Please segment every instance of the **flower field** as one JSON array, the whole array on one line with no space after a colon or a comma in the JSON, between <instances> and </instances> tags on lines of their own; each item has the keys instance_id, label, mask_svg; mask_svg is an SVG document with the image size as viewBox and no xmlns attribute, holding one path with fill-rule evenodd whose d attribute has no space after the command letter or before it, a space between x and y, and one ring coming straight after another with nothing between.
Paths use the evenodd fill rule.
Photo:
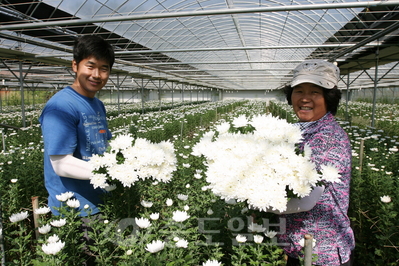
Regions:
<instances>
[{"instance_id":1,"label":"flower field","mask_svg":"<svg viewBox=\"0 0 399 266\"><path fill-rule=\"evenodd\" d=\"M175 171L169 180L147 178L137 181L129 187L117 185L104 197L103 215L96 220L87 221L94 230L88 233L92 241L89 246L92 257L101 265L285 265L282 244L277 244L276 235L284 230L284 222L273 214L248 209L246 203L233 200L222 200L211 191L205 175L207 168L204 157L193 155L194 148L205 134L243 115L250 117L270 113L294 123L296 119L287 103L254 101L225 101L208 103L164 103L152 102L142 105L107 106L109 127L115 136L130 133L133 138L141 138L153 143L167 142L173 145L176 158ZM62 217L51 217L45 204L47 195L43 182L43 146L38 118L41 110L26 109L27 127L19 129L9 127L3 128L0 181L2 229L1 255L3 263L10 265L79 265L88 258L79 239L82 222L74 208L78 205L71 194L60 195L60 200L65 203L61 211ZM353 168L350 215L356 239L356 265L399 265L399 224L397 220L399 188L399 126L397 105L378 105L375 129L369 127L370 104L354 103L348 105L349 121L343 122L345 105L339 110L338 115L352 142ZM1 114L1 123L17 127L21 125L21 113L14 110ZM152 156L141 149L142 158Z\"/></svg>"}]
</instances>

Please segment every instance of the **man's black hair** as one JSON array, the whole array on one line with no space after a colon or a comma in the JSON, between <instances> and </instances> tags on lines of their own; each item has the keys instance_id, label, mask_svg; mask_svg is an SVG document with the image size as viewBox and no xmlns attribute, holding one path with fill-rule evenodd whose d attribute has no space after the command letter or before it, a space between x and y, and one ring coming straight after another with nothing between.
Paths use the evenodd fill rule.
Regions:
<instances>
[{"instance_id":1,"label":"man's black hair","mask_svg":"<svg viewBox=\"0 0 399 266\"><path fill-rule=\"evenodd\" d=\"M111 70L115 60L114 51L113 47L105 40L102 37L94 35L85 35L76 39L74 44L73 53L73 57L77 64L78 64L83 60L89 57L93 56L99 60L103 60L109 63L110 68Z\"/></svg>"},{"instance_id":2,"label":"man's black hair","mask_svg":"<svg viewBox=\"0 0 399 266\"><path fill-rule=\"evenodd\" d=\"M327 111L331 112L334 116L336 114L342 94L341 92L336 86L332 89L327 89L319 86L323 91L323 96L325 100ZM294 88L289 85L283 88L283 90L286 96L287 101L289 105L292 105L292 101L291 99L292 93Z\"/></svg>"}]
</instances>

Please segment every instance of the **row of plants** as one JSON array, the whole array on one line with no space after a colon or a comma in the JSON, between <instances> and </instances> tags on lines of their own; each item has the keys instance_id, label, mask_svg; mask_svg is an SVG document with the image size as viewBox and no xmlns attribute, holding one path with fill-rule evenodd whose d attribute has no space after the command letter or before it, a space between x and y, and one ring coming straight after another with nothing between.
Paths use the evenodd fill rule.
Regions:
<instances>
[{"instance_id":1,"label":"row of plants","mask_svg":"<svg viewBox=\"0 0 399 266\"><path fill-rule=\"evenodd\" d=\"M275 243L275 235L271 234L269 239L260 229L249 231L248 225L255 225L248 217L243 203L221 201L209 191L205 190L206 183L199 171L205 167L201 160L190 155L190 148L206 130L214 124L217 119L228 119L233 110L241 110L240 113L264 110L264 103L233 102L200 104L195 106L183 106L173 110L145 114L131 113L110 117L109 121L115 132L122 134L130 131L134 120L134 129L132 133L139 137L155 141L166 139L172 140L178 157L177 169L171 182L155 184L152 180L140 182L130 189L120 188L115 193L119 196L106 199L101 222L93 223L94 232L100 234L91 236L95 243L91 248L99 265L185 265L218 265L222 262L226 265L243 265L244 261L252 261L258 265L263 265L268 261L273 265L282 265L282 251ZM51 216L47 211L40 215L39 222L36 229L32 219L34 213L30 203L32 196L38 196L40 209L45 210L46 194L43 185L43 177L41 167L42 141L14 146L9 144L6 153L1 154L3 161L1 174L3 230L5 257L9 265L73 265L87 258L79 255L82 246L78 241L77 231L81 224L74 209L66 203L62 219ZM256 233L259 246L245 245L238 245L236 237L240 232L248 233L248 241L254 241L252 236ZM139 228L136 219L150 219L153 217L150 229ZM23 136L32 139L25 135L20 135L21 131L8 132L7 144ZM156 239L162 239L162 243L168 247L155 253L157 241L150 245ZM40 134L40 128L36 125L23 130L32 134ZM62 251L54 255L53 246L62 247ZM257 219L268 219L266 214L259 215ZM35 229L41 232L36 239ZM171 131L164 130L170 125Z\"/></svg>"},{"instance_id":2,"label":"row of plants","mask_svg":"<svg viewBox=\"0 0 399 266\"><path fill-rule=\"evenodd\" d=\"M373 108L373 104L365 102L348 102L348 104L344 103L340 109L337 115L343 119L345 118L349 123L364 128L371 126L372 121L373 117L373 110L374 109L374 128L378 130L378 129L383 130L384 134L391 135L389 136L399 135L399 104L376 103L375 107Z\"/></svg>"},{"instance_id":3,"label":"row of plants","mask_svg":"<svg viewBox=\"0 0 399 266\"><path fill-rule=\"evenodd\" d=\"M282 246L276 242L276 235L282 228L282 222L273 214L249 210L244 202L222 200L211 192L204 176L206 168L203 158L192 156L193 148L203 135L227 121L232 121L241 115L250 116L271 113L293 122L297 121L289 106L281 102L245 101L232 101L184 105L163 111L140 113L140 106L132 111L109 110L109 125L116 136L130 133L136 138L144 138L156 143L167 141L173 143L177 160L176 169L170 182L160 182L150 179L142 180L129 188L120 185L106 198L101 219L92 222L94 230L90 235L94 242L89 246L99 265L285 265ZM5 135L6 152L1 153L1 170L0 174L2 233L6 265L76 265L87 258L81 251L83 247L77 232L82 223L74 209L77 203L64 195L63 217L52 217L45 206L47 194L43 185L42 158L42 145L40 129L36 119L32 126L22 130L8 129ZM342 125L351 137L353 152L353 171L350 212L357 243L355 255L358 265L397 265L398 247L398 226L396 222L398 186L398 137L378 130L342 121ZM31 201L33 196L38 196L40 209L38 223L35 228ZM12 124L15 118L10 114L2 117L3 123Z\"/></svg>"},{"instance_id":4,"label":"row of plants","mask_svg":"<svg viewBox=\"0 0 399 266\"><path fill-rule=\"evenodd\" d=\"M42 184L43 174L42 164L43 160L43 145L40 126L38 120L41 110L29 111L29 116L34 117L33 124L25 128L11 127L5 127L2 131L1 147L3 147L3 151L0 155L1 176L10 177L6 180L17 178L22 182L26 182L22 186L24 189L23 193L27 195L20 197L23 202L22 207L30 203L30 197L36 195L47 195L42 192L43 188ZM155 141L158 135L164 140L182 134L181 125L185 120L184 114L190 110L189 116L195 115L196 111L198 117L203 116L206 112L207 120L203 122L209 123L216 120L218 108L220 114L225 106L240 104L227 102L223 104L178 104L175 109L158 112L147 112L143 114L137 111L142 109L140 104L131 105L130 113L126 111L122 114L116 114L118 107L113 105L107 107L109 127L115 135L121 133L127 133L132 127L139 137L154 136L156 136L149 140ZM21 117L18 112L1 114L2 124L10 126L19 124ZM166 124L171 123L172 130L168 131L168 135L164 131L157 128L157 124ZM150 109L158 106L159 102L148 102L145 107ZM192 122L189 128L186 124L185 129L193 128ZM0 182L5 181L2 177Z\"/></svg>"}]
</instances>

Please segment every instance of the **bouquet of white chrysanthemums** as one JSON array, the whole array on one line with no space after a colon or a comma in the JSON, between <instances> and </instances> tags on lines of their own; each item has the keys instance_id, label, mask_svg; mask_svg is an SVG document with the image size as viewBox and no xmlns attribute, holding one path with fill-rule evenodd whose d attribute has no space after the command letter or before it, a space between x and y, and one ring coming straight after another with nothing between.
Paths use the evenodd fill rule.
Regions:
<instances>
[{"instance_id":1,"label":"bouquet of white chrysanthemums","mask_svg":"<svg viewBox=\"0 0 399 266\"><path fill-rule=\"evenodd\" d=\"M131 187L136 181L151 178L160 182L170 182L173 173L176 169L177 159L175 155L174 147L172 143L168 141L163 141L159 143L153 143L145 139L141 138L134 139L130 134L125 135L119 135L110 141L110 150L101 155L93 155L89 162L93 168L93 175L91 178L91 184L96 188L98 187L108 189L114 184L119 181L125 187Z\"/></svg>"},{"instance_id":2,"label":"bouquet of white chrysanthemums","mask_svg":"<svg viewBox=\"0 0 399 266\"><path fill-rule=\"evenodd\" d=\"M206 178L210 188L215 195L227 200L234 199L238 201L247 201L250 207L265 210L269 208L281 211L286 210L288 199L293 196L299 198L309 195L313 188L323 180L331 182L339 182L340 175L335 167L324 165L320 169L323 174L319 174L314 163L310 161L311 151L306 145L303 153L297 152L297 145L302 139L300 128L294 124L290 124L285 120L279 119L270 115L258 115L249 120L246 116L242 115L233 120L232 124L224 122L216 126L216 131L207 132L193 148L192 155L197 156L204 156L207 167Z\"/></svg>"}]
</instances>

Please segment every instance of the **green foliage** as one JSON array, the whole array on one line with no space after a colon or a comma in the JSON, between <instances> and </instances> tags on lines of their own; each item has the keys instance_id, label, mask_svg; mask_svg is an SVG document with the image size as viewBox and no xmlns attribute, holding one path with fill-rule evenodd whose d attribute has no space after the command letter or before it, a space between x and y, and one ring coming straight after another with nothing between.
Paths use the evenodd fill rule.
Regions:
<instances>
[{"instance_id":1,"label":"green foliage","mask_svg":"<svg viewBox=\"0 0 399 266\"><path fill-rule=\"evenodd\" d=\"M261 245L253 242L254 233L247 230L250 222L278 224L275 216L246 209L245 204L221 200L206 188L207 184L203 172L207 169L203 159L190 155L192 147L206 130L211 129L216 121L228 121L235 116L269 112L296 123L296 117L286 103L251 101L226 102L190 104L184 103L147 104L144 113L141 105L127 105L118 110L117 106L107 106L109 126L114 134L131 132L134 136L146 138L154 142L165 140L173 141L178 159L177 169L171 182L154 184L152 180L137 182L130 190L121 186L105 195L102 217L88 222L93 229L89 234L92 242L88 246L91 256L83 251L84 243L78 240L82 237L81 221L76 212L65 205L61 211L68 224L58 228L53 227L49 233L36 238L32 212L31 197L38 195L41 207L46 203L47 194L43 182L43 145L38 121L39 111L28 111L28 128L21 130L8 128L3 130L5 151L0 154L0 182L1 212L3 220L3 232L7 265L77 265L90 257L100 265L199 265L210 259L219 261L226 265L284 265L282 249L273 239L265 238ZM350 107L350 121L343 126L350 136L354 153L351 195L349 214L356 237L355 261L360 265L397 265L399 238L398 218L399 154L395 149L399 146L397 116L397 106L381 106L376 118L377 128L372 129L365 124L355 124L355 121L369 121L370 106L363 104ZM66 245L56 256L45 254L42 249L48 238L56 233ZM2 115L2 123L20 127L21 114L10 112ZM165 249L152 254L144 249L153 240L165 241ZM172 220L172 211L188 209L190 218L178 223ZM12 224L9 219L10 215L26 210L30 213L28 219ZM148 218L152 225L146 229L138 228L134 218ZM39 227L60 218L47 214L39 217ZM176 237L189 241L187 248L176 248ZM237 234L244 234L248 240L245 244L238 244L235 238ZM364 154L362 166L359 160L361 138L364 139ZM152 207L145 207L140 203L144 200L153 202ZM150 215L156 212L160 214L159 220L151 220ZM382 196L390 196L392 202L386 203L381 201ZM345 114L343 105L339 112L339 118L343 119ZM178 194L188 195L187 201L179 199ZM165 199L171 199L174 203L168 207Z\"/></svg>"}]
</instances>

